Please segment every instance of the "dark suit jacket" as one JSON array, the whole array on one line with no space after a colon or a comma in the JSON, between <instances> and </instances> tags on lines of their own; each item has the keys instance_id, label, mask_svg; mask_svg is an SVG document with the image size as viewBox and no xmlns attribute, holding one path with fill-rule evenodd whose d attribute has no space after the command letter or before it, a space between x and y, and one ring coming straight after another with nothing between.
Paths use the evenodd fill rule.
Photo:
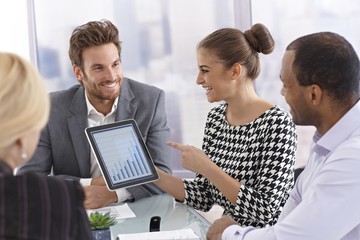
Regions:
<instances>
[{"instance_id":1,"label":"dark suit jacket","mask_svg":"<svg viewBox=\"0 0 360 240\"><path fill-rule=\"evenodd\" d=\"M80 85L76 85L67 90L51 93L51 109L50 118L46 128L42 131L38 147L34 155L18 172L20 174L24 172L31 171L50 174L52 170L54 175L67 179L68 178L79 180L81 178L90 178L90 148L84 130L88 126L87 113L87 108L85 98L84 88ZM136 120L155 164L160 168L167 172L171 173L170 148L164 143L169 139L170 131L167 125L167 120L165 110L165 100L164 91L155 87L124 78L121 87L115 121L132 118ZM135 200L141 198L157 194L163 192L153 183L127 188Z\"/></svg>"},{"instance_id":2,"label":"dark suit jacket","mask_svg":"<svg viewBox=\"0 0 360 240\"><path fill-rule=\"evenodd\" d=\"M82 188L78 182L74 181L67 181L32 173L27 173L17 176L13 176L11 168L0 161L0 239L31 239L35 240L44 239L55 240L74 239L72 240L85 239L92 239L91 231L86 212L83 206L84 194Z\"/></svg>"}]
</instances>

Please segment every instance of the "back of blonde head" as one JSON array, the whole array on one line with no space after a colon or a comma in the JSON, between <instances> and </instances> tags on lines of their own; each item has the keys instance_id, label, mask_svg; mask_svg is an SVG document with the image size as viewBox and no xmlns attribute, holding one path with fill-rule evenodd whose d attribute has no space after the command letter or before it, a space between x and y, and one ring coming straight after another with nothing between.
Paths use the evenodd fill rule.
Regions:
<instances>
[{"instance_id":1,"label":"back of blonde head","mask_svg":"<svg viewBox=\"0 0 360 240\"><path fill-rule=\"evenodd\" d=\"M7 147L26 134L35 130L39 130L44 127L48 119L50 106L48 93L43 80L35 68L26 60L14 54L0 52L0 149Z\"/></svg>"}]
</instances>

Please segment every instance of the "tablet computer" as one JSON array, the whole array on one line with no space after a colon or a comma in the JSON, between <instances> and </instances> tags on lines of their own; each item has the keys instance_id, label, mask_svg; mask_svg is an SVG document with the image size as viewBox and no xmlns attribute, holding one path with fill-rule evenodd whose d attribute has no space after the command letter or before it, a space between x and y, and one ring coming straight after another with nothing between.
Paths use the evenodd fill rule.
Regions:
<instances>
[{"instance_id":1,"label":"tablet computer","mask_svg":"<svg viewBox=\"0 0 360 240\"><path fill-rule=\"evenodd\" d=\"M157 180L159 178L152 159L137 125L136 121L133 119L129 119L108 124L86 128L85 132L93 152L95 155L99 166L106 183L109 190L113 191L119 188L123 188L142 184Z\"/></svg>"}]
</instances>

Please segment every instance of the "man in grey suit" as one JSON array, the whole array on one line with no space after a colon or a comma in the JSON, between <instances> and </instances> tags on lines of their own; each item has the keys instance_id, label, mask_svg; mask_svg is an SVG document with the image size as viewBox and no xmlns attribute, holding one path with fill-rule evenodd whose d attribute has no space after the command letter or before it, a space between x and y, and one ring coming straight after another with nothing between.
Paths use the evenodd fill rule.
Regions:
<instances>
[{"instance_id":1,"label":"man in grey suit","mask_svg":"<svg viewBox=\"0 0 360 240\"><path fill-rule=\"evenodd\" d=\"M165 143L169 138L170 134L165 113L165 99L163 90L123 77L121 62L121 44L118 34L118 30L109 20L89 22L76 28L73 32L70 41L69 56L71 60L74 73L80 84L65 90L51 93L51 110L49 122L41 134L40 142L32 159L18 170L18 174L29 171L55 175L60 178L77 180L83 185L85 192L85 207L89 209L103 207L112 203L139 199L163 192L155 184L151 183L119 190L115 192L109 191L106 186L96 161L95 157L91 151L84 131L86 127L100 125L130 118L135 119L144 138L147 146L156 166L171 174L170 149Z\"/></svg>"}]
</instances>

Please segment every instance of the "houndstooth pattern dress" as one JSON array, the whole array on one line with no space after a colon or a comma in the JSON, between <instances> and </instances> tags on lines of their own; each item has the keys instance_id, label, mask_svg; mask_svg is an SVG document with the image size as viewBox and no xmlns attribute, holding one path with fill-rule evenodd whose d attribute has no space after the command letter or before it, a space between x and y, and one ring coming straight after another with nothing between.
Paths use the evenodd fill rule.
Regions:
<instances>
[{"instance_id":1,"label":"houndstooth pattern dress","mask_svg":"<svg viewBox=\"0 0 360 240\"><path fill-rule=\"evenodd\" d=\"M275 224L283 206L286 201L293 186L293 172L297 140L296 129L289 114L275 105L250 123L238 126L230 126L225 117L226 103L214 108L209 112L204 133L203 150L213 162L229 175L241 182L236 204L232 204L224 195L203 176L197 174L194 180L183 180L185 188L185 198L184 203L189 205L198 210L207 211L216 203L224 208L224 214L228 215L235 219L240 225L247 226L261 227Z\"/></svg>"}]
</instances>

